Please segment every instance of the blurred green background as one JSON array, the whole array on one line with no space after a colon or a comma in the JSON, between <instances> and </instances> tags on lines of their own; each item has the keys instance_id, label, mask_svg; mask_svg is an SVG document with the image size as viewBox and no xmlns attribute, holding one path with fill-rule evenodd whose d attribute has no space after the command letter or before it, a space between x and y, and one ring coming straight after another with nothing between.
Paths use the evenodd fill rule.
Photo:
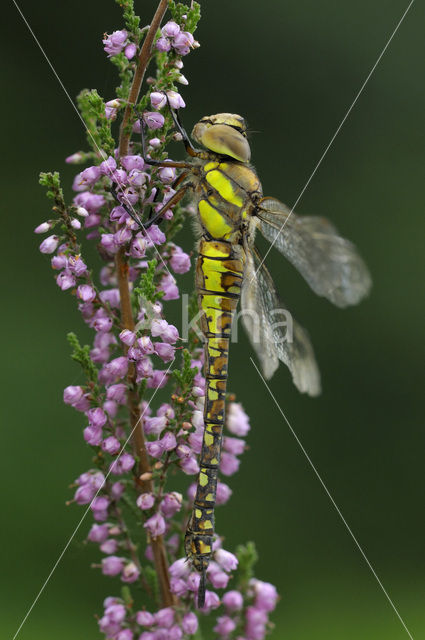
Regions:
<instances>
[{"instance_id":1,"label":"blurred green background","mask_svg":"<svg viewBox=\"0 0 425 640\"><path fill-rule=\"evenodd\" d=\"M375 280L370 298L358 307L342 312L316 296L274 250L266 260L286 302L311 335L323 377L323 395L315 401L298 394L282 366L271 382L272 390L415 639L425 638L423 518L423 396L421 338L423 322L423 222L425 70L423 40L424 6L417 2L412 8L297 207L300 213L326 215L360 247ZM70 297L60 292L52 279L48 257L39 254L33 228L49 216L49 205L36 181L40 170L60 170L69 187L73 171L63 166L64 157L85 146L80 122L12 3L3 7L2 126L3 281L3 392L1 572L1 637L11 638L83 513L81 509L63 504L72 496L68 486L89 464L90 455L81 439L81 417L62 403L62 387L80 381L79 369L70 361L65 335L73 329L85 340L90 339ZM246 115L252 130L253 157L265 191L292 206L408 4L399 0L345 2L307 0L224 2L203 2L203 15L197 35L202 47L186 58L184 71L191 84L181 90L188 105L183 116L188 130L200 116L226 110ZM227 549L248 539L255 539L260 555L256 576L277 585L282 598L274 615L274 638L289 640L402 640L408 636L309 465L250 362L251 350L244 336L231 352L230 385L251 417L252 429L240 471L231 481L234 497L218 514L218 530L226 535ZM114 98L115 72L102 50L101 35L121 27L120 11L113 1L33 2L21 0L20 6L72 98L84 87L96 87L106 99ZM86 519L19 635L21 640L99 638L93 614L101 611L101 600L119 587L89 568L99 558L95 549L82 545L89 523ZM136 0L145 24L150 20L156 2ZM193 241L189 223L178 239L189 250Z\"/></svg>"}]
</instances>

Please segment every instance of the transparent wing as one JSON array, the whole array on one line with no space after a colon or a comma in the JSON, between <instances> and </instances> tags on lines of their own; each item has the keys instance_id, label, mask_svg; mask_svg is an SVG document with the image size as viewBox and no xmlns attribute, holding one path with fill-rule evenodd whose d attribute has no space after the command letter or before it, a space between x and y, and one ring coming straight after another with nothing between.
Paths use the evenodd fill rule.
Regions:
<instances>
[{"instance_id":1,"label":"transparent wing","mask_svg":"<svg viewBox=\"0 0 425 640\"><path fill-rule=\"evenodd\" d=\"M268 380L278 367L279 360L286 364L290 370L295 384L300 391L313 396L320 394L320 376L310 341L307 332L295 322L283 303L279 298L270 275L264 264L259 267L257 272L253 252L246 248L247 259L245 269L241 295L242 321L259 360L264 377ZM256 254L257 266L262 261Z\"/></svg>"},{"instance_id":2,"label":"transparent wing","mask_svg":"<svg viewBox=\"0 0 425 640\"><path fill-rule=\"evenodd\" d=\"M263 198L258 205L259 228L262 233L298 270L316 294L323 296L339 307L344 307L358 303L370 291L371 279L368 270L353 244L340 236L335 228L324 218L304 216L299 216L289 210L284 204L273 198Z\"/></svg>"}]
</instances>

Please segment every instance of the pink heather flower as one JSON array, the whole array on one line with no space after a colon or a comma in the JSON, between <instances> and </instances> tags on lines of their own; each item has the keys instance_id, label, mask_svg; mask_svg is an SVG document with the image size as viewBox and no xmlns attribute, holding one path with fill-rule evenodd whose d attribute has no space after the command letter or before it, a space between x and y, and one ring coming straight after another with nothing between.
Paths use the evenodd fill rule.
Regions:
<instances>
[{"instance_id":1,"label":"pink heather flower","mask_svg":"<svg viewBox=\"0 0 425 640\"><path fill-rule=\"evenodd\" d=\"M74 204L79 207L82 207L87 210L89 214L93 214L97 213L100 208L105 204L105 200L103 196L86 191L78 194L74 199Z\"/></svg>"},{"instance_id":2,"label":"pink heather flower","mask_svg":"<svg viewBox=\"0 0 425 640\"><path fill-rule=\"evenodd\" d=\"M163 115L159 113L155 112L145 112L143 116L144 120L149 129L155 130L163 127L165 120Z\"/></svg>"},{"instance_id":3,"label":"pink heather flower","mask_svg":"<svg viewBox=\"0 0 425 640\"><path fill-rule=\"evenodd\" d=\"M155 343L154 349L156 354L164 361L162 362L168 362L172 361L174 357L175 349L172 345L165 343Z\"/></svg>"},{"instance_id":4,"label":"pink heather flower","mask_svg":"<svg viewBox=\"0 0 425 640\"><path fill-rule=\"evenodd\" d=\"M84 156L82 152L77 152L65 158L65 162L69 164L78 164L82 162L84 158Z\"/></svg>"},{"instance_id":5,"label":"pink heather flower","mask_svg":"<svg viewBox=\"0 0 425 640\"><path fill-rule=\"evenodd\" d=\"M53 269L58 270L66 268L68 265L68 261L67 257L63 254L58 254L60 255L56 255L51 258L51 265Z\"/></svg>"},{"instance_id":6,"label":"pink heather flower","mask_svg":"<svg viewBox=\"0 0 425 640\"><path fill-rule=\"evenodd\" d=\"M176 35L172 40L172 44L174 48L178 54L183 56L188 54L191 48L194 44L194 40L193 36L188 32L184 32L182 31Z\"/></svg>"},{"instance_id":7,"label":"pink heather flower","mask_svg":"<svg viewBox=\"0 0 425 640\"><path fill-rule=\"evenodd\" d=\"M189 255L181 250L179 247L176 247L173 252L170 261L170 265L174 272L180 274L185 273L190 270L191 264Z\"/></svg>"},{"instance_id":8,"label":"pink heather flower","mask_svg":"<svg viewBox=\"0 0 425 640\"><path fill-rule=\"evenodd\" d=\"M177 578L187 578L191 572L191 568L189 563L188 563L186 558L180 558L170 565L169 570L170 576Z\"/></svg>"},{"instance_id":9,"label":"pink heather flower","mask_svg":"<svg viewBox=\"0 0 425 640\"><path fill-rule=\"evenodd\" d=\"M71 271L79 277L86 273L87 267L83 260L82 260L80 255L71 255L68 260L68 266Z\"/></svg>"},{"instance_id":10,"label":"pink heather flower","mask_svg":"<svg viewBox=\"0 0 425 640\"><path fill-rule=\"evenodd\" d=\"M161 31L163 36L170 38L174 38L178 35L180 31L180 27L179 26L176 22L172 21L168 21L162 28Z\"/></svg>"},{"instance_id":11,"label":"pink heather flower","mask_svg":"<svg viewBox=\"0 0 425 640\"><path fill-rule=\"evenodd\" d=\"M158 138L151 138L149 141L149 145L155 148L159 147L161 144L161 140Z\"/></svg>"},{"instance_id":12,"label":"pink heather flower","mask_svg":"<svg viewBox=\"0 0 425 640\"><path fill-rule=\"evenodd\" d=\"M171 432L166 432L162 438L161 441L164 451L170 451L176 448L177 444L176 438L174 434Z\"/></svg>"},{"instance_id":13,"label":"pink heather flower","mask_svg":"<svg viewBox=\"0 0 425 640\"><path fill-rule=\"evenodd\" d=\"M229 612L233 612L241 610L243 606L243 598L240 592L235 590L231 590L224 594L222 598L222 602L225 607Z\"/></svg>"},{"instance_id":14,"label":"pink heather flower","mask_svg":"<svg viewBox=\"0 0 425 640\"><path fill-rule=\"evenodd\" d=\"M170 518L181 509L183 496L177 492L172 492L165 495L160 505L160 511L166 518Z\"/></svg>"},{"instance_id":15,"label":"pink heather flower","mask_svg":"<svg viewBox=\"0 0 425 640\"><path fill-rule=\"evenodd\" d=\"M100 525L96 524L93 524L88 534L88 538L91 542L102 543L107 539L109 532L108 525L104 524Z\"/></svg>"},{"instance_id":16,"label":"pink heather flower","mask_svg":"<svg viewBox=\"0 0 425 640\"><path fill-rule=\"evenodd\" d=\"M94 289L91 285L79 285L77 289L77 297L84 302L89 302L93 301L96 297L96 293Z\"/></svg>"},{"instance_id":17,"label":"pink heather flower","mask_svg":"<svg viewBox=\"0 0 425 640\"><path fill-rule=\"evenodd\" d=\"M164 416L168 419L170 420L174 419L175 415L175 413L172 407L167 403L162 403L157 412L158 417L159 416Z\"/></svg>"},{"instance_id":18,"label":"pink heather flower","mask_svg":"<svg viewBox=\"0 0 425 640\"><path fill-rule=\"evenodd\" d=\"M132 631L128 628L121 630L116 636L116 640L132 640L134 639L134 635Z\"/></svg>"},{"instance_id":19,"label":"pink heather flower","mask_svg":"<svg viewBox=\"0 0 425 640\"><path fill-rule=\"evenodd\" d=\"M171 344L175 343L178 340L179 336L177 328L173 325L168 324L167 320L161 319L154 319L151 324L151 330L152 336L156 337L160 337L164 342Z\"/></svg>"},{"instance_id":20,"label":"pink heather flower","mask_svg":"<svg viewBox=\"0 0 425 640\"><path fill-rule=\"evenodd\" d=\"M236 569L238 565L238 560L235 555L223 549L217 549L214 556L215 560L218 564L223 570L228 572L232 571Z\"/></svg>"},{"instance_id":21,"label":"pink heather flower","mask_svg":"<svg viewBox=\"0 0 425 640\"><path fill-rule=\"evenodd\" d=\"M86 504L90 503L94 496L96 492L95 488L89 485L81 485L76 491L74 497L75 502L80 505Z\"/></svg>"},{"instance_id":22,"label":"pink heather flower","mask_svg":"<svg viewBox=\"0 0 425 640\"><path fill-rule=\"evenodd\" d=\"M150 456L158 459L163 455L164 451L163 444L158 440L154 441L148 442L146 444L146 449L148 453Z\"/></svg>"},{"instance_id":23,"label":"pink heather flower","mask_svg":"<svg viewBox=\"0 0 425 640\"><path fill-rule=\"evenodd\" d=\"M100 550L104 553L109 555L114 553L117 551L118 547L118 541L114 539L111 538L103 542L100 546Z\"/></svg>"},{"instance_id":24,"label":"pink heather flower","mask_svg":"<svg viewBox=\"0 0 425 640\"><path fill-rule=\"evenodd\" d=\"M188 457L190 458L185 458L180 461L180 466L184 473L188 475L194 475L198 473L199 473L199 466L197 461L195 457Z\"/></svg>"},{"instance_id":25,"label":"pink heather flower","mask_svg":"<svg viewBox=\"0 0 425 640\"><path fill-rule=\"evenodd\" d=\"M135 341L136 337L135 333L127 329L124 329L124 330L120 332L119 337L122 342L126 345L128 346L132 346Z\"/></svg>"},{"instance_id":26,"label":"pink heather flower","mask_svg":"<svg viewBox=\"0 0 425 640\"><path fill-rule=\"evenodd\" d=\"M189 590L194 592L195 593L198 591L200 582L200 574L196 572L192 571L188 577L187 579L187 583Z\"/></svg>"},{"instance_id":27,"label":"pink heather flower","mask_svg":"<svg viewBox=\"0 0 425 640\"><path fill-rule=\"evenodd\" d=\"M99 446L102 440L102 430L100 427L96 427L89 425L84 429L83 434L85 441L92 446Z\"/></svg>"},{"instance_id":28,"label":"pink heather flower","mask_svg":"<svg viewBox=\"0 0 425 640\"><path fill-rule=\"evenodd\" d=\"M110 361L104 368L107 369L108 375L110 375L113 380L117 379L122 378L127 374L128 368L128 363L127 358L121 356Z\"/></svg>"},{"instance_id":29,"label":"pink heather flower","mask_svg":"<svg viewBox=\"0 0 425 640\"><path fill-rule=\"evenodd\" d=\"M145 231L145 233L148 239L154 244L158 245L162 244L166 241L166 237L164 233L161 231L157 225L152 225L149 229Z\"/></svg>"},{"instance_id":30,"label":"pink heather flower","mask_svg":"<svg viewBox=\"0 0 425 640\"><path fill-rule=\"evenodd\" d=\"M160 92L152 92L150 95L150 100L151 104L154 109L160 109L166 105L167 101L166 95L164 93Z\"/></svg>"},{"instance_id":31,"label":"pink heather flower","mask_svg":"<svg viewBox=\"0 0 425 640\"><path fill-rule=\"evenodd\" d=\"M153 615L149 612L145 611L138 611L136 614L136 622L141 626L143 626L148 627L153 625L155 621L155 619Z\"/></svg>"},{"instance_id":32,"label":"pink heather flower","mask_svg":"<svg viewBox=\"0 0 425 640\"><path fill-rule=\"evenodd\" d=\"M205 598L205 604L203 608L202 607L202 611L207 612L214 609L218 608L220 605L220 600L217 594L211 591L207 590L206 589Z\"/></svg>"},{"instance_id":33,"label":"pink heather flower","mask_svg":"<svg viewBox=\"0 0 425 640\"><path fill-rule=\"evenodd\" d=\"M98 496L94 498L93 498L92 502L90 506L93 512L102 512L106 511L108 507L110 502L109 500L110 499L105 496Z\"/></svg>"},{"instance_id":34,"label":"pink heather flower","mask_svg":"<svg viewBox=\"0 0 425 640\"><path fill-rule=\"evenodd\" d=\"M144 355L149 355L154 353L154 346L151 340L148 336L143 336L137 340L137 343L140 350Z\"/></svg>"},{"instance_id":35,"label":"pink heather flower","mask_svg":"<svg viewBox=\"0 0 425 640\"><path fill-rule=\"evenodd\" d=\"M108 289L101 291L99 297L103 303L107 303L113 308L118 308L120 303L120 296L118 288L111 288L113 289Z\"/></svg>"},{"instance_id":36,"label":"pink heather flower","mask_svg":"<svg viewBox=\"0 0 425 640\"><path fill-rule=\"evenodd\" d=\"M80 221L78 219L74 218L72 218L70 223L72 228L77 230L81 229L82 226Z\"/></svg>"},{"instance_id":37,"label":"pink heather flower","mask_svg":"<svg viewBox=\"0 0 425 640\"><path fill-rule=\"evenodd\" d=\"M110 176L113 182L115 182L117 185L122 186L126 184L128 180L127 172L125 170L121 169L116 169Z\"/></svg>"},{"instance_id":38,"label":"pink heather flower","mask_svg":"<svg viewBox=\"0 0 425 640\"><path fill-rule=\"evenodd\" d=\"M169 184L173 182L174 182L176 175L176 171L174 167L163 167L159 169L159 177L161 181L165 184Z\"/></svg>"},{"instance_id":39,"label":"pink heather flower","mask_svg":"<svg viewBox=\"0 0 425 640\"><path fill-rule=\"evenodd\" d=\"M132 236L132 232L129 228L125 227L120 229L114 234L114 240L115 244L119 246L125 244L131 240Z\"/></svg>"},{"instance_id":40,"label":"pink heather flower","mask_svg":"<svg viewBox=\"0 0 425 640\"><path fill-rule=\"evenodd\" d=\"M175 612L173 608L168 607L159 610L155 615L154 613L155 624L161 627L169 628L173 625Z\"/></svg>"},{"instance_id":41,"label":"pink heather flower","mask_svg":"<svg viewBox=\"0 0 425 640\"><path fill-rule=\"evenodd\" d=\"M217 487L216 500L216 504L219 506L225 504L230 498L232 494L232 491L228 485L219 481L218 482Z\"/></svg>"},{"instance_id":42,"label":"pink heather flower","mask_svg":"<svg viewBox=\"0 0 425 640\"><path fill-rule=\"evenodd\" d=\"M114 56L120 53L124 47L128 37L128 32L124 29L115 31L102 40L104 47L105 52L108 54L108 57Z\"/></svg>"},{"instance_id":43,"label":"pink heather flower","mask_svg":"<svg viewBox=\"0 0 425 640\"><path fill-rule=\"evenodd\" d=\"M84 392L82 386L67 386L64 390L63 395L63 399L64 403L73 406L83 398Z\"/></svg>"},{"instance_id":44,"label":"pink heather flower","mask_svg":"<svg viewBox=\"0 0 425 640\"><path fill-rule=\"evenodd\" d=\"M125 47L124 51L125 57L129 60L133 59L136 54L137 50L137 48L135 44L134 43L130 43Z\"/></svg>"},{"instance_id":45,"label":"pink heather flower","mask_svg":"<svg viewBox=\"0 0 425 640\"><path fill-rule=\"evenodd\" d=\"M242 439L225 436L223 440L223 449L228 452L234 455L240 455L244 452L246 443Z\"/></svg>"},{"instance_id":46,"label":"pink heather flower","mask_svg":"<svg viewBox=\"0 0 425 640\"><path fill-rule=\"evenodd\" d=\"M146 252L146 247L147 243L145 238L138 236L132 240L130 247L130 253L133 258L140 259L144 257Z\"/></svg>"},{"instance_id":47,"label":"pink heather flower","mask_svg":"<svg viewBox=\"0 0 425 640\"><path fill-rule=\"evenodd\" d=\"M114 436L110 436L104 440L103 441L101 446L103 451L111 455L114 455L118 453L121 447L119 440Z\"/></svg>"},{"instance_id":48,"label":"pink heather flower","mask_svg":"<svg viewBox=\"0 0 425 640\"><path fill-rule=\"evenodd\" d=\"M118 411L118 404L112 401L106 401L103 405L103 407L108 416L112 418L115 417ZM107 360L107 357L104 359Z\"/></svg>"},{"instance_id":49,"label":"pink heather flower","mask_svg":"<svg viewBox=\"0 0 425 640\"><path fill-rule=\"evenodd\" d=\"M145 164L141 156L137 155L130 155L126 156L123 156L120 161L122 165L126 171L130 172L135 169L142 171L145 165Z\"/></svg>"},{"instance_id":50,"label":"pink heather flower","mask_svg":"<svg viewBox=\"0 0 425 640\"><path fill-rule=\"evenodd\" d=\"M114 602L105 608L105 615L109 618L111 622L120 623L124 621L126 616L126 610L123 604L119 604Z\"/></svg>"},{"instance_id":51,"label":"pink heather flower","mask_svg":"<svg viewBox=\"0 0 425 640\"><path fill-rule=\"evenodd\" d=\"M246 610L246 620L245 635L248 640L261 640L265 637L266 631L266 625L268 620L267 613L253 606L249 606Z\"/></svg>"},{"instance_id":52,"label":"pink heather flower","mask_svg":"<svg viewBox=\"0 0 425 640\"><path fill-rule=\"evenodd\" d=\"M59 243L59 237L55 235L52 235L43 240L39 247L40 252L45 254L49 254L53 253L56 249Z\"/></svg>"},{"instance_id":53,"label":"pink heather flower","mask_svg":"<svg viewBox=\"0 0 425 640\"><path fill-rule=\"evenodd\" d=\"M43 222L34 229L34 233L39 234L45 233L46 232L52 227L52 223L50 222Z\"/></svg>"},{"instance_id":54,"label":"pink heather flower","mask_svg":"<svg viewBox=\"0 0 425 640\"><path fill-rule=\"evenodd\" d=\"M102 172L100 166L92 166L83 170L80 174L80 182L87 185L92 186L101 176Z\"/></svg>"},{"instance_id":55,"label":"pink heather flower","mask_svg":"<svg viewBox=\"0 0 425 640\"><path fill-rule=\"evenodd\" d=\"M228 407L226 424L229 431L233 434L237 436L246 436L250 429L249 419L247 415L243 409L241 404L237 403L231 402Z\"/></svg>"},{"instance_id":56,"label":"pink heather flower","mask_svg":"<svg viewBox=\"0 0 425 640\"><path fill-rule=\"evenodd\" d=\"M126 401L126 394L127 388L125 384L121 383L114 385L112 385L108 388L106 393L108 400L112 400L120 404L124 404Z\"/></svg>"},{"instance_id":57,"label":"pink heather flower","mask_svg":"<svg viewBox=\"0 0 425 640\"><path fill-rule=\"evenodd\" d=\"M215 589L221 589L226 588L230 578L230 576L220 569L216 563L210 563L208 570L208 576L210 581L212 585Z\"/></svg>"},{"instance_id":58,"label":"pink heather flower","mask_svg":"<svg viewBox=\"0 0 425 640\"><path fill-rule=\"evenodd\" d=\"M141 356L143 357L137 361L136 366L138 377L138 379L149 378L153 373L153 367L151 362L149 358Z\"/></svg>"},{"instance_id":59,"label":"pink heather flower","mask_svg":"<svg viewBox=\"0 0 425 640\"><path fill-rule=\"evenodd\" d=\"M183 616L182 621L182 629L185 634L192 635L196 633L198 629L198 619L196 615L192 612L188 612Z\"/></svg>"},{"instance_id":60,"label":"pink heather flower","mask_svg":"<svg viewBox=\"0 0 425 640\"><path fill-rule=\"evenodd\" d=\"M150 178L149 174L144 171L140 171L139 169L132 169L128 177L129 182L133 187L140 188L144 187L149 182Z\"/></svg>"},{"instance_id":61,"label":"pink heather flower","mask_svg":"<svg viewBox=\"0 0 425 640\"><path fill-rule=\"evenodd\" d=\"M116 170L117 166L116 159L111 156L110 156L99 165L99 169L102 175L110 176L111 174L112 173Z\"/></svg>"},{"instance_id":62,"label":"pink heather flower","mask_svg":"<svg viewBox=\"0 0 425 640\"><path fill-rule=\"evenodd\" d=\"M183 108L186 106L184 101L182 97L178 92L174 91L168 91L167 94L168 101L171 108L176 109Z\"/></svg>"},{"instance_id":63,"label":"pink heather flower","mask_svg":"<svg viewBox=\"0 0 425 640\"><path fill-rule=\"evenodd\" d=\"M132 583L136 581L139 577L140 571L134 562L129 562L124 568L121 577L122 581L128 583Z\"/></svg>"},{"instance_id":64,"label":"pink heather flower","mask_svg":"<svg viewBox=\"0 0 425 640\"><path fill-rule=\"evenodd\" d=\"M103 248L108 252L111 253L115 253L117 252L119 247L118 246L115 242L114 234L102 234L100 243Z\"/></svg>"},{"instance_id":65,"label":"pink heather flower","mask_svg":"<svg viewBox=\"0 0 425 640\"><path fill-rule=\"evenodd\" d=\"M137 506L142 510L148 510L152 508L155 502L155 498L153 494L151 493L144 493L140 495L139 495L136 501Z\"/></svg>"},{"instance_id":66,"label":"pink heather flower","mask_svg":"<svg viewBox=\"0 0 425 640\"><path fill-rule=\"evenodd\" d=\"M194 452L198 455L200 454L202 447L203 438L203 434L200 430L199 432L195 432L190 434L188 440L189 443Z\"/></svg>"},{"instance_id":67,"label":"pink heather flower","mask_svg":"<svg viewBox=\"0 0 425 640\"><path fill-rule=\"evenodd\" d=\"M161 37L156 40L155 45L158 51L164 52L168 52L171 48L171 44L169 40L165 37Z\"/></svg>"},{"instance_id":68,"label":"pink heather flower","mask_svg":"<svg viewBox=\"0 0 425 640\"><path fill-rule=\"evenodd\" d=\"M167 425L168 421L166 416L160 416L158 417L148 417L144 418L144 432L148 435L159 435Z\"/></svg>"},{"instance_id":69,"label":"pink heather flower","mask_svg":"<svg viewBox=\"0 0 425 640\"><path fill-rule=\"evenodd\" d=\"M255 579L250 579L250 586L253 587L255 596L255 607L264 611L268 612L273 611L275 607L278 599L278 594L275 586L269 583L265 582Z\"/></svg>"},{"instance_id":70,"label":"pink heather flower","mask_svg":"<svg viewBox=\"0 0 425 640\"><path fill-rule=\"evenodd\" d=\"M159 536L164 534L166 530L166 526L165 521L162 515L158 513L156 513L147 520L143 526L148 529L150 534L154 539Z\"/></svg>"},{"instance_id":71,"label":"pink heather flower","mask_svg":"<svg viewBox=\"0 0 425 640\"><path fill-rule=\"evenodd\" d=\"M239 459L232 454L226 452L222 452L221 457L220 466L220 470L222 474L228 476L232 475L238 471L240 463Z\"/></svg>"},{"instance_id":72,"label":"pink heather flower","mask_svg":"<svg viewBox=\"0 0 425 640\"><path fill-rule=\"evenodd\" d=\"M112 463L110 469L113 474L117 475L121 475L124 473L126 473L132 469L135 463L135 460L131 454L125 452Z\"/></svg>"},{"instance_id":73,"label":"pink heather flower","mask_svg":"<svg viewBox=\"0 0 425 640\"><path fill-rule=\"evenodd\" d=\"M234 631L236 627L236 623L233 619L228 616L222 616L217 618L217 623L213 630L218 634L226 638L230 633Z\"/></svg>"},{"instance_id":74,"label":"pink heather flower","mask_svg":"<svg viewBox=\"0 0 425 640\"><path fill-rule=\"evenodd\" d=\"M115 556L108 556L102 560L102 572L104 575L115 576L121 573L124 567L124 563L122 558Z\"/></svg>"},{"instance_id":75,"label":"pink heather flower","mask_svg":"<svg viewBox=\"0 0 425 640\"><path fill-rule=\"evenodd\" d=\"M186 596L188 592L188 588L186 583L183 579L171 577L170 580L170 588L171 592L177 595L177 597L182 597Z\"/></svg>"},{"instance_id":76,"label":"pink heather flower","mask_svg":"<svg viewBox=\"0 0 425 640\"><path fill-rule=\"evenodd\" d=\"M168 383L169 375L165 374L162 370L154 370L152 374L147 381L147 388L155 389L156 390L162 388Z\"/></svg>"},{"instance_id":77,"label":"pink heather flower","mask_svg":"<svg viewBox=\"0 0 425 640\"><path fill-rule=\"evenodd\" d=\"M90 425L97 427L103 427L107 420L107 417L104 412L101 408L97 407L97 408L90 409L87 411L87 415Z\"/></svg>"},{"instance_id":78,"label":"pink heather flower","mask_svg":"<svg viewBox=\"0 0 425 640\"><path fill-rule=\"evenodd\" d=\"M111 490L111 495L112 499L116 501L120 499L125 489L125 487L122 483L118 482L116 482L112 485Z\"/></svg>"}]
</instances>

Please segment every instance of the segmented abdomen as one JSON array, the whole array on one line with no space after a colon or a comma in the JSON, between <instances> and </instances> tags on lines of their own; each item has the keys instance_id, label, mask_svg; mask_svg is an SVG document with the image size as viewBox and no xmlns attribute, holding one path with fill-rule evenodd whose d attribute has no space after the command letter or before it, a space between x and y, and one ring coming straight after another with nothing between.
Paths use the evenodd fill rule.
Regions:
<instances>
[{"instance_id":1,"label":"segmented abdomen","mask_svg":"<svg viewBox=\"0 0 425 640\"><path fill-rule=\"evenodd\" d=\"M201 328L204 335L206 391L205 396L203 445L200 460L200 469L193 511L187 529L185 543L186 552L194 567L201 573L204 582L206 569L211 557L214 528L214 514L218 469L220 461L222 433L225 416L225 400L228 366L228 355L232 321L239 300L244 268L245 256L242 248L225 241L209 240L202 239L200 245L196 271L196 285L201 312ZM200 592L200 606L202 606L202 596Z\"/></svg>"}]
</instances>

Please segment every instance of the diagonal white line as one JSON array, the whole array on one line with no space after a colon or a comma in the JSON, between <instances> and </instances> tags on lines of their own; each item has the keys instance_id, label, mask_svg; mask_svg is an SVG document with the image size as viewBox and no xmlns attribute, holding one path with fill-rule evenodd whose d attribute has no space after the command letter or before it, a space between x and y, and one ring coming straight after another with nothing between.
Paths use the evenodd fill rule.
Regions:
<instances>
[{"instance_id":1,"label":"diagonal white line","mask_svg":"<svg viewBox=\"0 0 425 640\"><path fill-rule=\"evenodd\" d=\"M162 382L168 373L175 360L175 357L168 367L146 406L140 416L127 439L113 463L110 469L106 475L102 484L99 488L82 516L53 566L34 600L28 610L12 639L15 640L34 607L38 601L59 564L88 513L95 499L104 486L116 463L119 459L138 425L143 417L151 402L155 396Z\"/></svg>"},{"instance_id":2,"label":"diagonal white line","mask_svg":"<svg viewBox=\"0 0 425 640\"><path fill-rule=\"evenodd\" d=\"M257 366L252 357L249 357L252 363L270 395L289 428L292 434L314 472L319 481L346 528L365 561L391 606L411 640L414 640L410 632L396 607L383 585L376 572L359 543L323 480L307 452L280 406L263 376Z\"/></svg>"},{"instance_id":3,"label":"diagonal white line","mask_svg":"<svg viewBox=\"0 0 425 640\"><path fill-rule=\"evenodd\" d=\"M103 150L99 148L93 136L87 127L78 109L50 60L23 13L15 0L12 1L33 38L65 94L83 125L85 130L89 135L100 156L106 161L106 155ZM122 198L125 200L126 204L138 219L139 217L133 206L124 193L122 186L119 183L116 190L121 193ZM159 251L154 243L152 243L155 251L166 270L173 279L175 279L170 272L167 265ZM139 219L142 229L149 238L149 236L142 222ZM112 179L113 171L108 169L108 170Z\"/></svg>"},{"instance_id":4,"label":"diagonal white line","mask_svg":"<svg viewBox=\"0 0 425 640\"><path fill-rule=\"evenodd\" d=\"M292 207L287 217L270 245L251 279L251 281L257 274L275 243L278 237L286 225L295 208L301 199L333 143L361 95L371 77L405 18L415 0L411 0L400 19L366 78L360 88L354 99L320 158Z\"/></svg>"}]
</instances>

